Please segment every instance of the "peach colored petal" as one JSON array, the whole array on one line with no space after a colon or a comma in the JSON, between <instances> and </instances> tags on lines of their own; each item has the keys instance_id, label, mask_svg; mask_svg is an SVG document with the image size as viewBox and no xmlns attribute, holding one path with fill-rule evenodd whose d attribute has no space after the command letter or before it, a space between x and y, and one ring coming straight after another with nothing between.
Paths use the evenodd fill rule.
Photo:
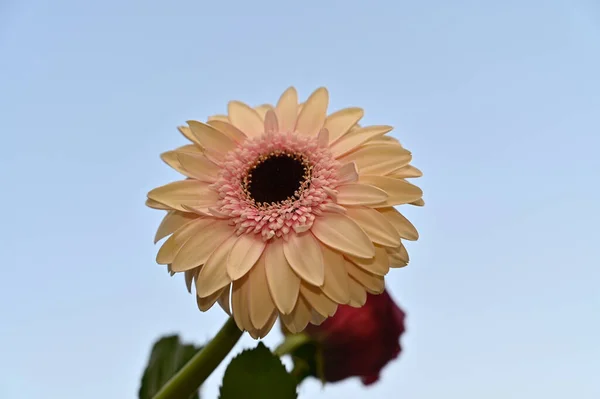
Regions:
<instances>
[{"instance_id":1,"label":"peach colored petal","mask_svg":"<svg viewBox=\"0 0 600 399\"><path fill-rule=\"evenodd\" d=\"M338 184L352 183L358 181L358 170L355 162L350 162L345 164L338 169Z\"/></svg>"},{"instance_id":2,"label":"peach colored petal","mask_svg":"<svg viewBox=\"0 0 600 399\"><path fill-rule=\"evenodd\" d=\"M290 234L287 241L283 242L283 250L286 258L294 272L301 278L310 284L318 286L323 285L324 279L324 271L323 258L319 243L312 234L307 232L300 234Z\"/></svg>"},{"instance_id":3,"label":"peach colored petal","mask_svg":"<svg viewBox=\"0 0 600 399\"><path fill-rule=\"evenodd\" d=\"M211 126L197 121L191 120L187 122L190 127L192 134L200 145L211 152L216 154L222 157L228 152L236 148L237 145L235 141L225 134Z\"/></svg>"},{"instance_id":4,"label":"peach colored petal","mask_svg":"<svg viewBox=\"0 0 600 399\"><path fill-rule=\"evenodd\" d=\"M236 236L230 236L212 252L208 259L202 268L201 268L196 280L196 291L198 296L205 297L210 295L231 283L231 280L227 274L226 269L226 261L232 247L236 240Z\"/></svg>"},{"instance_id":5,"label":"peach colored petal","mask_svg":"<svg viewBox=\"0 0 600 399\"><path fill-rule=\"evenodd\" d=\"M347 216L356 222L376 245L377 244L388 247L398 247L401 243L400 236L398 232L385 216L384 216L376 210L365 207L347 207Z\"/></svg>"},{"instance_id":6,"label":"peach colored petal","mask_svg":"<svg viewBox=\"0 0 600 399\"><path fill-rule=\"evenodd\" d=\"M377 275L384 276L388 273L389 269L389 262L387 248L376 246L375 249L376 254L374 258L370 259L363 259L355 257L350 256L346 256L347 260L351 261L351 262L367 271Z\"/></svg>"},{"instance_id":7,"label":"peach colored petal","mask_svg":"<svg viewBox=\"0 0 600 399\"><path fill-rule=\"evenodd\" d=\"M266 243L260 235L252 234L243 234L238 237L236 242L232 248L227 261L227 271L231 279L235 281L245 275L251 269L261 256L266 245Z\"/></svg>"},{"instance_id":8,"label":"peach colored petal","mask_svg":"<svg viewBox=\"0 0 600 399\"><path fill-rule=\"evenodd\" d=\"M166 205L148 198L145 202L145 205L153 209L162 210L172 211L172 208Z\"/></svg>"},{"instance_id":9,"label":"peach colored petal","mask_svg":"<svg viewBox=\"0 0 600 399\"><path fill-rule=\"evenodd\" d=\"M250 319L253 325L258 328L266 325L269 319L275 310L275 306L271 297L268 286L265 268L265 257L261 256L252 269L248 274L249 278L248 283L248 295Z\"/></svg>"},{"instance_id":10,"label":"peach colored petal","mask_svg":"<svg viewBox=\"0 0 600 399\"><path fill-rule=\"evenodd\" d=\"M230 300L231 290L231 284L228 284L222 292L217 301L220 306L227 314L231 316Z\"/></svg>"},{"instance_id":11,"label":"peach colored petal","mask_svg":"<svg viewBox=\"0 0 600 399\"><path fill-rule=\"evenodd\" d=\"M373 205L374 208L390 207L391 206L409 203L416 201L422 197L423 193L420 188L404 180L396 179L388 177L369 175L361 175L359 178L359 182L377 187L385 191L389 196L387 200L379 204Z\"/></svg>"},{"instance_id":12,"label":"peach colored petal","mask_svg":"<svg viewBox=\"0 0 600 399\"><path fill-rule=\"evenodd\" d=\"M322 87L313 92L306 101L298 117L296 125L296 130L300 135L309 136L316 136L324 126L324 123L326 118L329 96L327 89Z\"/></svg>"},{"instance_id":13,"label":"peach colored petal","mask_svg":"<svg viewBox=\"0 0 600 399\"><path fill-rule=\"evenodd\" d=\"M255 330L255 328L252 324L250 318L248 304L248 274L240 279L233 282L232 295L232 309L235 322L240 330L251 332Z\"/></svg>"},{"instance_id":14,"label":"peach colored petal","mask_svg":"<svg viewBox=\"0 0 600 399\"><path fill-rule=\"evenodd\" d=\"M173 271L178 272L184 271L206 263L213 251L217 248L228 238L234 233L234 229L225 222L215 220L209 227L197 232L183 245L171 265Z\"/></svg>"},{"instance_id":15,"label":"peach colored petal","mask_svg":"<svg viewBox=\"0 0 600 399\"><path fill-rule=\"evenodd\" d=\"M339 161L343 163L355 161L360 175L366 174L379 175L384 175L405 166L411 161L412 157L411 153L407 150L399 146L385 145L375 145L371 146L363 146L354 151L339 158Z\"/></svg>"},{"instance_id":16,"label":"peach colored petal","mask_svg":"<svg viewBox=\"0 0 600 399\"><path fill-rule=\"evenodd\" d=\"M274 108L272 105L268 104L263 104L254 108L255 110L263 120L265 119L266 115L269 110L274 110Z\"/></svg>"},{"instance_id":17,"label":"peach colored petal","mask_svg":"<svg viewBox=\"0 0 600 399\"><path fill-rule=\"evenodd\" d=\"M205 218L198 218L186 224L174 232L162 245L158 252L156 260L158 264L171 264L183 245L193 236L199 231L201 231L211 225L215 221Z\"/></svg>"},{"instance_id":18,"label":"peach colored petal","mask_svg":"<svg viewBox=\"0 0 600 399\"><path fill-rule=\"evenodd\" d=\"M253 337L251 338L257 339L264 338L270 331L274 325L277 319L278 313L275 311L273 311L269 318L264 326L256 329L252 331L249 331L249 334Z\"/></svg>"},{"instance_id":19,"label":"peach colored petal","mask_svg":"<svg viewBox=\"0 0 600 399\"><path fill-rule=\"evenodd\" d=\"M329 135L330 143L334 143L351 129L363 116L365 112L360 108L353 107L342 109L333 113L326 118L324 125L324 127L328 129Z\"/></svg>"},{"instance_id":20,"label":"peach colored petal","mask_svg":"<svg viewBox=\"0 0 600 399\"><path fill-rule=\"evenodd\" d=\"M402 239L410 240L411 241L415 241L419 238L419 234L417 230L413 224L397 210L392 207L386 207L377 209L394 227L397 231Z\"/></svg>"},{"instance_id":21,"label":"peach colored petal","mask_svg":"<svg viewBox=\"0 0 600 399\"><path fill-rule=\"evenodd\" d=\"M388 196L386 192L376 187L365 184L357 183L351 183L339 186L336 188L338 193L336 202L341 205L372 205L381 203L387 200Z\"/></svg>"},{"instance_id":22,"label":"peach colored petal","mask_svg":"<svg viewBox=\"0 0 600 399\"><path fill-rule=\"evenodd\" d=\"M189 222L198 218L198 216L194 214L189 213L185 213L177 211L169 211L162 221L158 228L155 236L154 243L156 243L163 238L171 234Z\"/></svg>"},{"instance_id":23,"label":"peach colored petal","mask_svg":"<svg viewBox=\"0 0 600 399\"><path fill-rule=\"evenodd\" d=\"M319 313L313 310L312 309L311 314L310 323L317 326L321 325L328 317L320 315Z\"/></svg>"},{"instance_id":24,"label":"peach colored petal","mask_svg":"<svg viewBox=\"0 0 600 399\"><path fill-rule=\"evenodd\" d=\"M234 126L243 132L250 138L259 137L264 133L264 124L262 119L256 111L245 103L238 101L230 101L228 107L229 118Z\"/></svg>"},{"instance_id":25,"label":"peach colored petal","mask_svg":"<svg viewBox=\"0 0 600 399\"><path fill-rule=\"evenodd\" d=\"M306 284L301 284L300 291L301 295L308 302L309 306L320 314L324 316L332 316L336 312L337 308L337 304L330 299L323 293L319 287L310 286Z\"/></svg>"},{"instance_id":26,"label":"peach colored petal","mask_svg":"<svg viewBox=\"0 0 600 399\"><path fill-rule=\"evenodd\" d=\"M217 301L222 294L226 288L222 288L214 293L207 297L200 297L196 296L197 304L199 309L204 312L205 311L209 310Z\"/></svg>"},{"instance_id":27,"label":"peach colored petal","mask_svg":"<svg viewBox=\"0 0 600 399\"><path fill-rule=\"evenodd\" d=\"M198 156L202 155L202 151L197 145L193 145L193 144L180 147L175 150L162 153L160 156L163 161L164 162L175 170L189 177L191 177L187 171L181 167L179 160L177 156L180 153L192 154Z\"/></svg>"},{"instance_id":28,"label":"peach colored petal","mask_svg":"<svg viewBox=\"0 0 600 399\"><path fill-rule=\"evenodd\" d=\"M370 126L356 129L346 134L330 146L330 149L335 157L337 158L352 151L371 139L384 135L393 129L391 126L381 125L383 126Z\"/></svg>"},{"instance_id":29,"label":"peach colored petal","mask_svg":"<svg viewBox=\"0 0 600 399\"><path fill-rule=\"evenodd\" d=\"M350 295L348 285L348 277L345 265L346 262L342 254L324 245L321 247L323 255L325 267L325 276L322 288L323 293L336 302L342 304L347 304L350 299Z\"/></svg>"},{"instance_id":30,"label":"peach colored petal","mask_svg":"<svg viewBox=\"0 0 600 399\"><path fill-rule=\"evenodd\" d=\"M230 122L226 122L218 120L214 120L212 121L208 121L208 124L212 126L236 142L240 144L244 143L247 139L246 134L234 126Z\"/></svg>"},{"instance_id":31,"label":"peach colored petal","mask_svg":"<svg viewBox=\"0 0 600 399\"><path fill-rule=\"evenodd\" d=\"M189 211L182 206L185 205L197 208L206 208L215 206L219 198L217 192L210 188L208 183L193 180L184 180L170 183L152 190L148 193L148 198L163 204L173 209L185 212Z\"/></svg>"},{"instance_id":32,"label":"peach colored petal","mask_svg":"<svg viewBox=\"0 0 600 399\"><path fill-rule=\"evenodd\" d=\"M423 199L421 198L417 200L409 203L410 204L416 206L424 206L425 204Z\"/></svg>"},{"instance_id":33,"label":"peach colored petal","mask_svg":"<svg viewBox=\"0 0 600 399\"><path fill-rule=\"evenodd\" d=\"M350 276L356 281L364 287L365 287L368 292L372 294L379 294L383 292L385 288L385 280L383 276L379 276L375 274L370 273L359 267L350 262L346 262L347 271Z\"/></svg>"},{"instance_id":34,"label":"peach colored petal","mask_svg":"<svg viewBox=\"0 0 600 399\"><path fill-rule=\"evenodd\" d=\"M329 138L329 134L327 129L326 128L322 128L318 134L317 139L319 146L324 148L328 147Z\"/></svg>"},{"instance_id":35,"label":"peach colored petal","mask_svg":"<svg viewBox=\"0 0 600 399\"><path fill-rule=\"evenodd\" d=\"M278 121L277 116L274 110L269 110L266 114L264 120L264 131L267 133L276 134L279 130L279 125Z\"/></svg>"},{"instance_id":36,"label":"peach colored petal","mask_svg":"<svg viewBox=\"0 0 600 399\"><path fill-rule=\"evenodd\" d=\"M299 333L305 329L311 317L311 312L310 307L304 298L300 297L294 309L291 314L287 315L280 315L281 320L285 327L292 333Z\"/></svg>"},{"instance_id":37,"label":"peach colored petal","mask_svg":"<svg viewBox=\"0 0 600 399\"><path fill-rule=\"evenodd\" d=\"M201 145L200 144L192 133L190 128L186 126L180 126L177 128L181 134L189 140L197 144L197 145Z\"/></svg>"},{"instance_id":38,"label":"peach colored petal","mask_svg":"<svg viewBox=\"0 0 600 399\"><path fill-rule=\"evenodd\" d=\"M215 121L221 121L229 123L231 123L228 116L226 115L212 115L214 116L209 116L206 120L210 122Z\"/></svg>"},{"instance_id":39,"label":"peach colored petal","mask_svg":"<svg viewBox=\"0 0 600 399\"><path fill-rule=\"evenodd\" d=\"M191 293L191 291L195 276L196 276L199 271L200 268L196 268L188 270L184 271L184 276L186 287L189 293Z\"/></svg>"},{"instance_id":40,"label":"peach colored petal","mask_svg":"<svg viewBox=\"0 0 600 399\"><path fill-rule=\"evenodd\" d=\"M296 126L297 116L298 101L296 89L294 87L290 87L284 92L280 98L275 110L279 123L279 127L282 132L293 132Z\"/></svg>"},{"instance_id":41,"label":"peach colored petal","mask_svg":"<svg viewBox=\"0 0 600 399\"><path fill-rule=\"evenodd\" d=\"M362 307L366 302L367 297L367 293L364 287L353 278L349 276L349 286L350 294L351 298L348 305L353 307L358 308Z\"/></svg>"},{"instance_id":42,"label":"peach colored petal","mask_svg":"<svg viewBox=\"0 0 600 399\"><path fill-rule=\"evenodd\" d=\"M398 179L409 178L414 178L421 177L423 174L420 170L415 167L411 165L408 165L403 167L388 174L389 177L398 178Z\"/></svg>"},{"instance_id":43,"label":"peach colored petal","mask_svg":"<svg viewBox=\"0 0 600 399\"><path fill-rule=\"evenodd\" d=\"M409 256L405 247L402 244L400 247L392 249L390 248L387 249L387 253L389 258L390 263L390 267L397 268L403 267L409 264Z\"/></svg>"},{"instance_id":44,"label":"peach colored petal","mask_svg":"<svg viewBox=\"0 0 600 399\"><path fill-rule=\"evenodd\" d=\"M177 153L177 157L182 169L187 172L185 175L203 182L213 183L216 181L219 171L219 167L213 162L201 154L196 155L188 153Z\"/></svg>"},{"instance_id":45,"label":"peach colored petal","mask_svg":"<svg viewBox=\"0 0 600 399\"><path fill-rule=\"evenodd\" d=\"M278 310L283 314L290 314L295 307L298 297L300 285L300 278L294 273L285 257L282 240L274 240L267 245L265 252L265 263L266 273L269 289L274 302Z\"/></svg>"},{"instance_id":46,"label":"peach colored petal","mask_svg":"<svg viewBox=\"0 0 600 399\"><path fill-rule=\"evenodd\" d=\"M362 229L353 221L345 215L336 213L324 213L323 215L316 218L313 224L311 231L321 242L341 252L363 258L372 258L375 254L375 250L372 242Z\"/></svg>"},{"instance_id":47,"label":"peach colored petal","mask_svg":"<svg viewBox=\"0 0 600 399\"><path fill-rule=\"evenodd\" d=\"M391 136L380 136L372 139L368 141L364 144L365 146L372 145L392 145L401 146L401 143L395 138Z\"/></svg>"}]
</instances>

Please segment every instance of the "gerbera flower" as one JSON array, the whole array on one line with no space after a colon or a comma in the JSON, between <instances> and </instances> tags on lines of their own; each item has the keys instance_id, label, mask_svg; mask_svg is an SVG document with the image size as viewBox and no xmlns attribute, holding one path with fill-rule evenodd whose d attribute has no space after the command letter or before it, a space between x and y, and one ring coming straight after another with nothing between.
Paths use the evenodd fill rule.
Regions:
<instances>
[{"instance_id":1,"label":"gerbera flower","mask_svg":"<svg viewBox=\"0 0 600 399\"><path fill-rule=\"evenodd\" d=\"M393 129L389 126L358 126L364 112L359 108L346 108L327 116L328 93L325 88L318 89L302 104L298 104L296 89L290 87L281 97L275 107L264 105L254 109L238 101L229 102L228 116L213 116L205 123L190 121L178 130L193 143L162 154L163 161L187 177L148 192L147 206L168 211L156 234L156 241L170 235L158 252L157 263L168 265L171 274L184 272L188 289L195 284L199 309L206 312L217 301L227 313L233 316L240 329L246 330L255 338L263 337L269 332L278 317L290 332L300 332L310 323L317 324L334 314L339 303L359 307L366 302L367 293L380 294L384 289L384 278L390 267L403 267L410 261L401 239L416 240L419 235L412 224L393 207L402 204L423 205L421 190L405 179L421 176L421 172L409 164L412 155L397 140L385 134Z\"/></svg>"}]
</instances>

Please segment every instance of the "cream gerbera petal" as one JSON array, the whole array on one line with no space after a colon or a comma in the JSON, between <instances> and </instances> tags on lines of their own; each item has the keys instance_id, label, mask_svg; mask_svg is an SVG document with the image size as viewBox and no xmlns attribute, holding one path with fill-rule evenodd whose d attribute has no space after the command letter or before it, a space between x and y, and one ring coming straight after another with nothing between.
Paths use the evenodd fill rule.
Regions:
<instances>
[{"instance_id":1,"label":"cream gerbera petal","mask_svg":"<svg viewBox=\"0 0 600 399\"><path fill-rule=\"evenodd\" d=\"M281 131L285 133L292 132L296 127L298 103L298 99L296 89L293 87L289 87L282 95L279 100L275 109Z\"/></svg>"},{"instance_id":2,"label":"cream gerbera petal","mask_svg":"<svg viewBox=\"0 0 600 399\"><path fill-rule=\"evenodd\" d=\"M388 174L387 176L399 179L410 178L415 178L420 177L422 176L422 172L417 168L411 165L408 165L403 167Z\"/></svg>"},{"instance_id":3,"label":"cream gerbera petal","mask_svg":"<svg viewBox=\"0 0 600 399\"><path fill-rule=\"evenodd\" d=\"M341 184L352 183L358 181L358 170L355 162L349 162L340 167L338 171L338 183Z\"/></svg>"},{"instance_id":4,"label":"cream gerbera petal","mask_svg":"<svg viewBox=\"0 0 600 399\"><path fill-rule=\"evenodd\" d=\"M236 148L236 142L231 138L222 132L207 124L191 120L187 122L190 127L192 134L196 140L203 148L219 155L223 156L230 151Z\"/></svg>"},{"instance_id":5,"label":"cream gerbera petal","mask_svg":"<svg viewBox=\"0 0 600 399\"><path fill-rule=\"evenodd\" d=\"M405 239L410 241L414 241L418 240L419 234L414 225L405 217L398 211L392 207L386 207L377 209L394 227L397 231L402 239Z\"/></svg>"},{"instance_id":6,"label":"cream gerbera petal","mask_svg":"<svg viewBox=\"0 0 600 399\"><path fill-rule=\"evenodd\" d=\"M239 129L232 125L230 122L218 120L214 120L212 121L208 121L208 124L226 135L232 139L239 144L244 143L248 138L246 134Z\"/></svg>"},{"instance_id":7,"label":"cream gerbera petal","mask_svg":"<svg viewBox=\"0 0 600 399\"><path fill-rule=\"evenodd\" d=\"M171 264L183 245L193 236L199 231L204 229L214 222L213 221L205 218L198 218L188 223L174 232L163 244L159 250L156 258L157 264Z\"/></svg>"},{"instance_id":8,"label":"cream gerbera petal","mask_svg":"<svg viewBox=\"0 0 600 399\"><path fill-rule=\"evenodd\" d=\"M256 263L249 273L248 282L248 297L250 318L253 325L258 329L262 328L269 320L275 310L275 306L271 297L268 287L265 266L265 258L263 255Z\"/></svg>"},{"instance_id":9,"label":"cream gerbera petal","mask_svg":"<svg viewBox=\"0 0 600 399\"><path fill-rule=\"evenodd\" d=\"M419 206L424 206L425 204L423 199L421 198L417 200L409 203L410 205Z\"/></svg>"},{"instance_id":10,"label":"cream gerbera petal","mask_svg":"<svg viewBox=\"0 0 600 399\"><path fill-rule=\"evenodd\" d=\"M367 126L369 127L359 128L347 133L337 141L331 145L330 150L335 157L339 157L352 151L360 146L364 143L374 138L379 137L389 132L393 129L391 126Z\"/></svg>"},{"instance_id":11,"label":"cream gerbera petal","mask_svg":"<svg viewBox=\"0 0 600 399\"><path fill-rule=\"evenodd\" d=\"M383 292L385 288L385 282L384 277L366 271L350 262L346 262L347 271L351 278L352 278L364 287L369 293L374 294L379 294Z\"/></svg>"},{"instance_id":12,"label":"cream gerbera petal","mask_svg":"<svg viewBox=\"0 0 600 399\"><path fill-rule=\"evenodd\" d=\"M411 153L407 150L399 146L387 145L375 145L362 147L340 158L339 161L343 163L355 161L360 174L384 175L405 166L411 161L412 157Z\"/></svg>"},{"instance_id":13,"label":"cream gerbera petal","mask_svg":"<svg viewBox=\"0 0 600 399\"><path fill-rule=\"evenodd\" d=\"M213 116L209 116L207 119L208 122L217 121L221 121L229 123L231 123L229 117L226 115L211 115Z\"/></svg>"},{"instance_id":14,"label":"cream gerbera petal","mask_svg":"<svg viewBox=\"0 0 600 399\"><path fill-rule=\"evenodd\" d=\"M345 108L333 113L326 118L324 125L324 127L328 129L330 143L334 143L351 129L363 116L365 112L360 108L352 107L350 108Z\"/></svg>"},{"instance_id":15,"label":"cream gerbera petal","mask_svg":"<svg viewBox=\"0 0 600 399\"><path fill-rule=\"evenodd\" d=\"M153 209L161 210L165 210L169 211L173 209L172 208L166 205L152 199L148 198L145 203L145 205Z\"/></svg>"},{"instance_id":16,"label":"cream gerbera petal","mask_svg":"<svg viewBox=\"0 0 600 399\"><path fill-rule=\"evenodd\" d=\"M385 191L388 195L388 199L384 202L372 206L376 208L385 207L409 203L416 201L423 196L422 190L416 186L404 180L387 177L370 175L361 175L358 180L362 183L372 185Z\"/></svg>"},{"instance_id":17,"label":"cream gerbera petal","mask_svg":"<svg viewBox=\"0 0 600 399\"><path fill-rule=\"evenodd\" d=\"M183 169L178 158L178 154L183 153L190 153L194 155L201 155L202 153L201 149L196 145L193 144L184 146L172 151L165 152L160 155L161 159L168 165L180 173L188 177L192 177L189 172Z\"/></svg>"},{"instance_id":18,"label":"cream gerbera petal","mask_svg":"<svg viewBox=\"0 0 600 399\"><path fill-rule=\"evenodd\" d=\"M206 311L210 309L217 301L222 294L224 292L225 288L223 288L206 297L200 297L196 296L198 308L202 311Z\"/></svg>"},{"instance_id":19,"label":"cream gerbera petal","mask_svg":"<svg viewBox=\"0 0 600 399\"><path fill-rule=\"evenodd\" d=\"M340 185L335 189L338 191L337 198L337 203L341 205L372 205L382 203L387 200L388 196L386 192L376 187L365 184L355 183Z\"/></svg>"},{"instance_id":20,"label":"cream gerbera petal","mask_svg":"<svg viewBox=\"0 0 600 399\"><path fill-rule=\"evenodd\" d=\"M197 232L183 245L173 261L171 266L173 271L178 272L184 271L201 265L205 263L213 251L217 248L228 238L234 233L232 228L225 222L218 221L216 220L206 228Z\"/></svg>"},{"instance_id":21,"label":"cream gerbera petal","mask_svg":"<svg viewBox=\"0 0 600 399\"><path fill-rule=\"evenodd\" d=\"M203 297L209 296L223 287L227 286L231 281L224 266L231 249L236 240L236 236L231 236L213 251L202 268L199 271L196 281L196 291L198 296Z\"/></svg>"},{"instance_id":22,"label":"cream gerbera petal","mask_svg":"<svg viewBox=\"0 0 600 399\"><path fill-rule=\"evenodd\" d=\"M369 259L364 259L350 256L346 256L347 260L351 261L351 262L367 271L377 275L384 276L388 273L390 265L389 256L388 248L376 246L375 249L376 254L373 258ZM397 249L390 249L390 251L394 251Z\"/></svg>"},{"instance_id":23,"label":"cream gerbera petal","mask_svg":"<svg viewBox=\"0 0 600 399\"><path fill-rule=\"evenodd\" d=\"M178 129L181 134L189 140L197 144L198 145L200 145L197 141L196 137L193 134L191 130L188 126L179 126Z\"/></svg>"},{"instance_id":24,"label":"cream gerbera petal","mask_svg":"<svg viewBox=\"0 0 600 399\"><path fill-rule=\"evenodd\" d=\"M328 90L322 87L313 92L308 98L298 116L296 127L298 134L311 137L317 136L325 122L329 98Z\"/></svg>"},{"instance_id":25,"label":"cream gerbera petal","mask_svg":"<svg viewBox=\"0 0 600 399\"><path fill-rule=\"evenodd\" d=\"M255 329L250 320L248 296L248 282L249 276L247 275L233 282L232 289L232 295L231 299L232 303L232 310L234 319L239 329L243 331L245 330L251 332L255 330Z\"/></svg>"},{"instance_id":26,"label":"cream gerbera petal","mask_svg":"<svg viewBox=\"0 0 600 399\"><path fill-rule=\"evenodd\" d=\"M307 302L309 306L320 314L324 316L332 316L337 309L337 304L327 297L322 291L319 287L310 286L306 284L302 284L300 288L300 292L302 296Z\"/></svg>"},{"instance_id":27,"label":"cream gerbera petal","mask_svg":"<svg viewBox=\"0 0 600 399\"><path fill-rule=\"evenodd\" d=\"M249 137L259 137L264 133L263 126L263 121L258 112L246 104L239 101L230 101L228 105L229 118L234 126L243 132Z\"/></svg>"},{"instance_id":28,"label":"cream gerbera petal","mask_svg":"<svg viewBox=\"0 0 600 399\"><path fill-rule=\"evenodd\" d=\"M288 315L280 315L282 322L287 329L292 333L297 333L303 331L306 327L311 317L311 309L306 300L302 297L300 297L293 311Z\"/></svg>"},{"instance_id":29,"label":"cream gerbera petal","mask_svg":"<svg viewBox=\"0 0 600 399\"><path fill-rule=\"evenodd\" d=\"M163 238L171 234L191 221L197 219L198 215L176 211L169 211L162 221L158 228L156 233L154 242L156 243Z\"/></svg>"},{"instance_id":30,"label":"cream gerbera petal","mask_svg":"<svg viewBox=\"0 0 600 399\"><path fill-rule=\"evenodd\" d=\"M243 234L238 237L232 248L227 260L227 272L232 280L236 280L242 277L251 269L261 256L264 250L266 243L260 235L252 234Z\"/></svg>"},{"instance_id":31,"label":"cream gerbera petal","mask_svg":"<svg viewBox=\"0 0 600 399\"><path fill-rule=\"evenodd\" d=\"M409 262L409 256L403 244L400 247L392 249L388 248L386 251L388 255L390 266L395 268L402 267L406 266Z\"/></svg>"},{"instance_id":32,"label":"cream gerbera petal","mask_svg":"<svg viewBox=\"0 0 600 399\"><path fill-rule=\"evenodd\" d=\"M170 183L152 190L148 194L148 198L168 206L172 209L187 212L183 205L200 208L206 208L215 206L219 198L217 192L210 188L208 184L195 180L183 180Z\"/></svg>"},{"instance_id":33,"label":"cream gerbera petal","mask_svg":"<svg viewBox=\"0 0 600 399\"><path fill-rule=\"evenodd\" d=\"M358 308L363 306L366 302L367 297L367 293L364 287L357 281L353 277L349 277L349 284L350 294L351 298L348 305Z\"/></svg>"},{"instance_id":34,"label":"cream gerbera petal","mask_svg":"<svg viewBox=\"0 0 600 399\"><path fill-rule=\"evenodd\" d=\"M200 153L196 154L180 152L176 154L177 158L182 169L186 172L185 175L202 182L213 183L216 181L219 171L219 167L213 162Z\"/></svg>"},{"instance_id":35,"label":"cream gerbera petal","mask_svg":"<svg viewBox=\"0 0 600 399\"><path fill-rule=\"evenodd\" d=\"M277 309L284 314L290 314L295 307L298 297L300 285L300 279L291 268L285 256L283 248L283 241L277 240L267 246L265 250L265 263L266 275L270 292Z\"/></svg>"},{"instance_id":36,"label":"cream gerbera petal","mask_svg":"<svg viewBox=\"0 0 600 399\"><path fill-rule=\"evenodd\" d=\"M401 245L401 241L399 233L383 214L380 213L376 210L365 207L347 207L347 216L357 223L369 237L373 243L388 247L397 247Z\"/></svg>"},{"instance_id":37,"label":"cream gerbera petal","mask_svg":"<svg viewBox=\"0 0 600 399\"><path fill-rule=\"evenodd\" d=\"M217 301L219 305L227 314L231 316L230 298L231 294L231 284L228 284L222 292Z\"/></svg>"},{"instance_id":38,"label":"cream gerbera petal","mask_svg":"<svg viewBox=\"0 0 600 399\"><path fill-rule=\"evenodd\" d=\"M332 213L324 213L323 216L316 218L311 231L324 244L344 253L363 258L371 258L375 255L375 251L373 243L361 228L356 223L346 216L342 214Z\"/></svg>"},{"instance_id":39,"label":"cream gerbera petal","mask_svg":"<svg viewBox=\"0 0 600 399\"><path fill-rule=\"evenodd\" d=\"M350 299L350 294L348 284L348 277L346 269L344 266L346 262L342 254L326 246L321 247L323 255L325 267L325 276L322 288L323 293L336 302L340 304L347 304Z\"/></svg>"},{"instance_id":40,"label":"cream gerbera petal","mask_svg":"<svg viewBox=\"0 0 600 399\"><path fill-rule=\"evenodd\" d=\"M324 281L324 269L322 252L319 244L312 234L308 233L294 234L289 235L288 240L283 243L283 251L290 266L298 276L312 285L321 286Z\"/></svg>"},{"instance_id":41,"label":"cream gerbera petal","mask_svg":"<svg viewBox=\"0 0 600 399\"><path fill-rule=\"evenodd\" d=\"M262 120L264 120L268 111L270 110L274 110L274 108L272 105L268 104L263 104L254 108L257 113L258 113Z\"/></svg>"}]
</instances>

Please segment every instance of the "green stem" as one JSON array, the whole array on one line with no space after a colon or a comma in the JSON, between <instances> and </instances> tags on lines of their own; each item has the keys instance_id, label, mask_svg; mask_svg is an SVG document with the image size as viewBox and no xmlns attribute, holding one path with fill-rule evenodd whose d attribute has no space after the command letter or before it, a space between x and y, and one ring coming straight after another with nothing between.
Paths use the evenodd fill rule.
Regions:
<instances>
[{"instance_id":1,"label":"green stem","mask_svg":"<svg viewBox=\"0 0 600 399\"><path fill-rule=\"evenodd\" d=\"M280 357L284 355L292 353L293 351L306 343L311 341L311 339L308 335L300 333L301 334L287 335L284 340L273 352L276 355Z\"/></svg>"},{"instance_id":2,"label":"green stem","mask_svg":"<svg viewBox=\"0 0 600 399\"><path fill-rule=\"evenodd\" d=\"M242 335L242 331L239 330L233 318L229 318L214 338L205 346L176 374L169 380L152 399L179 399L188 398L198 390L202 383L206 380L232 349Z\"/></svg>"}]
</instances>

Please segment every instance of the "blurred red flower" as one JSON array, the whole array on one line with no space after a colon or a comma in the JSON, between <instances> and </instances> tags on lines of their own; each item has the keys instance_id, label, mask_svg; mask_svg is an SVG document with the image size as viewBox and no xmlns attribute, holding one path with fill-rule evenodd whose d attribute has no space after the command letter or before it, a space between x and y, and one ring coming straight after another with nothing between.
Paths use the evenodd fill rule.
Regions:
<instances>
[{"instance_id":1,"label":"blurred red flower","mask_svg":"<svg viewBox=\"0 0 600 399\"><path fill-rule=\"evenodd\" d=\"M346 305L339 306L334 316L325 320L320 326L310 325L306 328L305 333L315 340L318 344L322 358L322 372L324 380L328 382L335 382L354 376L361 377L363 384L369 385L377 381L382 368L393 359L397 358L401 351L400 338L405 331L405 314L385 290L382 294L376 295L368 294L367 300L364 306L357 308Z\"/></svg>"}]
</instances>

